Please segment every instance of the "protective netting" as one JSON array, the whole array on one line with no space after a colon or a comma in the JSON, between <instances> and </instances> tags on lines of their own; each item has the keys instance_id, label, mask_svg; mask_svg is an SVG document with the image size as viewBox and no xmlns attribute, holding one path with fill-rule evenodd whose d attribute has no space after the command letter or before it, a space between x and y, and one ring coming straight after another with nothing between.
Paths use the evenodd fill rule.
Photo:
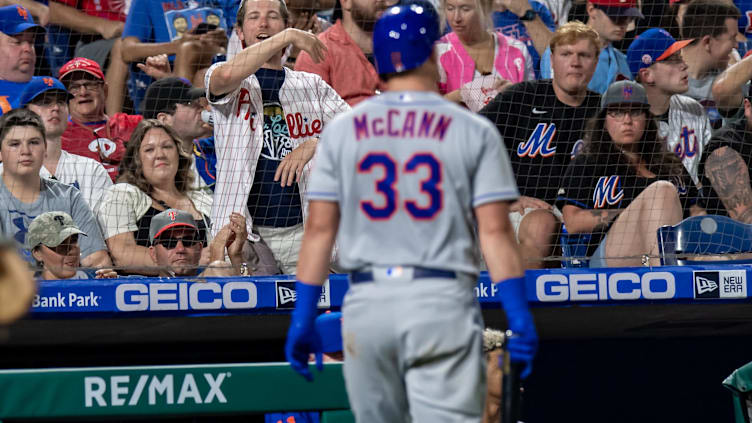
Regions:
<instances>
[{"instance_id":1,"label":"protective netting","mask_svg":"<svg viewBox=\"0 0 752 423\"><path fill-rule=\"evenodd\" d=\"M397 0L352 0L344 11L336 0L246 0L153 0L20 0L2 3L0 101L7 129L30 117L12 110L24 107L40 116L47 144L32 144L24 153L6 140L30 138L2 129L4 167L0 226L45 277L68 277L75 265L149 275L194 274L208 270L219 274L295 272L307 209L307 188L319 135L329 122L358 103L387 89L376 70L370 40L375 19ZM752 62L747 57L752 5L745 1L701 0L434 0L445 32L433 55L440 94L494 122L503 139L522 198L510 205L510 219L528 267L657 265L696 255L735 259L750 249L747 224L752 220L752 193L748 172L751 157L748 91ZM47 179L39 196L29 194L28 169L37 169ZM31 221L47 211L63 211L73 222L65 227L62 213L32 231ZM378 208L388 201L376 188L370 201ZM673 230L659 228L708 214ZM71 243L72 227L87 234ZM80 263L69 259L80 249ZM374 184L385 176L373 171ZM49 270L56 264L68 272Z\"/></svg>"}]
</instances>

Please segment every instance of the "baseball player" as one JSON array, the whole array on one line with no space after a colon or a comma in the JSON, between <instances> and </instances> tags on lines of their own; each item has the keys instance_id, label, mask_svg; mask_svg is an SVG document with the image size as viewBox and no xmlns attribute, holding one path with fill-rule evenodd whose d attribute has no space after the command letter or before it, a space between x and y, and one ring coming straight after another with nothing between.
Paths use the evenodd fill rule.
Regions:
<instances>
[{"instance_id":1,"label":"baseball player","mask_svg":"<svg viewBox=\"0 0 752 423\"><path fill-rule=\"evenodd\" d=\"M286 356L295 370L311 380L307 357L314 351L321 362L321 341L314 331L317 303L327 274L330 252L337 236L340 265L350 273L350 287L343 303L344 372L349 401L358 422L480 422L485 390L485 372L482 353L482 318L473 290L479 270L475 249L474 215L491 278L498 283L500 297L512 330L520 334L511 345L511 358L526 366L522 376L529 374L537 346L537 335L524 293L523 269L507 215L510 202L519 197L509 162L496 129L487 121L441 98L437 91L437 58L433 43L439 38L438 18L428 2L398 5L386 10L374 27L374 50L377 68L389 91L364 101L350 111L341 115L325 129L317 153L309 194L310 208L296 280L297 299L286 344Z\"/></svg>"},{"instance_id":2,"label":"baseball player","mask_svg":"<svg viewBox=\"0 0 752 423\"><path fill-rule=\"evenodd\" d=\"M627 52L628 63L636 80L642 84L646 91L651 113L659 119L659 137L666 139L669 149L679 157L690 175L694 183L698 184L698 168L704 147L711 139L711 127L709 119L702 105L697 101L685 95L680 95L689 89L687 66L681 55L681 50L693 41L691 40L676 41L665 29L653 28L642 33L630 46Z\"/></svg>"},{"instance_id":3,"label":"baseball player","mask_svg":"<svg viewBox=\"0 0 752 423\"><path fill-rule=\"evenodd\" d=\"M553 215L561 216L553 207L565 168L583 144L582 137L586 120L597 113L601 96L586 89L598 62L598 34L594 29L579 22L570 22L557 29L551 41L553 79L523 82L507 89L481 110L480 114L494 122L501 133L510 155L514 173L522 195L512 206L510 215L526 266L530 268L543 267L542 258L551 254L553 237L559 230L559 223Z\"/></svg>"},{"instance_id":4,"label":"baseball player","mask_svg":"<svg viewBox=\"0 0 752 423\"><path fill-rule=\"evenodd\" d=\"M216 64L206 73L207 98L212 105L217 157L217 171L212 218L215 228L224 227L231 212L243 213L246 217L249 235L256 241L259 237L252 232L253 227L269 247L283 272L292 274L297 263L306 205L305 195L311 159L323 127L338 113L350 108L318 75L282 68L282 55L289 44L306 51L319 61L326 50L323 44L311 33L287 27L287 10L283 0L243 0L238 11L239 37L248 47L229 61Z\"/></svg>"}]
</instances>

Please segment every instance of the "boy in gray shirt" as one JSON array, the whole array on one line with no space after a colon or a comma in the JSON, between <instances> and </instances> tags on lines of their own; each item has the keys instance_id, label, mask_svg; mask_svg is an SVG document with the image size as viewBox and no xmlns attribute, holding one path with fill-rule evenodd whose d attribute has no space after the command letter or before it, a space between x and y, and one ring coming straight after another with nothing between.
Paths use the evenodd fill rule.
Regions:
<instances>
[{"instance_id":1,"label":"boy in gray shirt","mask_svg":"<svg viewBox=\"0 0 752 423\"><path fill-rule=\"evenodd\" d=\"M38 115L26 109L16 109L0 117L0 157L4 164L0 191L0 232L13 239L22 251L22 256L28 261L32 261L30 252L26 248L26 236L29 223L38 215L47 211L62 211L71 215L77 226L90 236L81 238L81 264L85 267L111 267L112 263L98 226L92 212L84 200L77 188L52 180L41 178L38 173L43 163L46 146L44 125Z\"/></svg>"}]
</instances>

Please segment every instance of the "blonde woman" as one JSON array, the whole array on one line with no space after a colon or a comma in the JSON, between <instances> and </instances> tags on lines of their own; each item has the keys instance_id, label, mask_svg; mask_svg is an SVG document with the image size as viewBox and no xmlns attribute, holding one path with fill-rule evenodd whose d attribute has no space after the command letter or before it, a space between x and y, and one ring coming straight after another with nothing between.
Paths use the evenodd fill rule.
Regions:
<instances>
[{"instance_id":1,"label":"blonde woman","mask_svg":"<svg viewBox=\"0 0 752 423\"><path fill-rule=\"evenodd\" d=\"M449 100L459 103L464 103L471 111L478 111L506 87L515 83L535 79L531 57L525 44L513 38L490 30L490 15L492 8L492 0L442 0L442 12L452 31L442 38L442 43L438 45L440 78L439 87L441 92Z\"/></svg>"}]
</instances>

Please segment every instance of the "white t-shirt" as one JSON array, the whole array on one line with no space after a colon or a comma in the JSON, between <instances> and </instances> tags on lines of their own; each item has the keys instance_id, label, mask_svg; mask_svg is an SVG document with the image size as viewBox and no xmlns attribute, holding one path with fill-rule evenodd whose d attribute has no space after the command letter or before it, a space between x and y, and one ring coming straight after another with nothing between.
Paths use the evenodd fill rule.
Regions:
<instances>
[{"instance_id":1,"label":"white t-shirt","mask_svg":"<svg viewBox=\"0 0 752 423\"><path fill-rule=\"evenodd\" d=\"M71 185L79 189L84 199L92 210L97 210L106 189L112 186L112 181L102 164L90 158L69 153L63 150L53 176L44 166L40 170L40 176L51 179L53 178L66 184Z\"/></svg>"}]
</instances>

